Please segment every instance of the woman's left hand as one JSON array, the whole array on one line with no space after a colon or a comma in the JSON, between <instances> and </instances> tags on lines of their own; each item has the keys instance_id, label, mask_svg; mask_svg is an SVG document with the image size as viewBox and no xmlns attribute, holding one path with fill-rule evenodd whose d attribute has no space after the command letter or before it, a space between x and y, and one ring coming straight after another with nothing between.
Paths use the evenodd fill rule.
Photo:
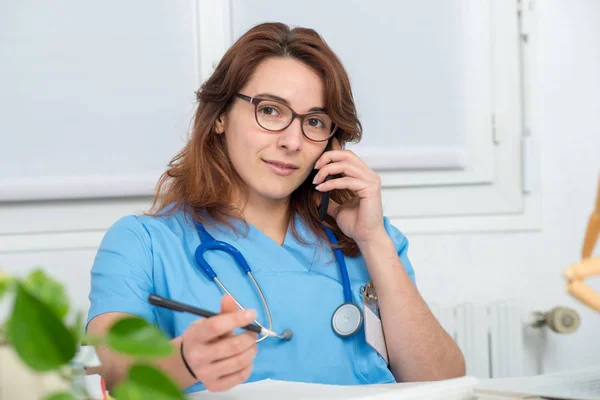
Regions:
<instances>
[{"instance_id":1,"label":"woman's left hand","mask_svg":"<svg viewBox=\"0 0 600 400\"><path fill-rule=\"evenodd\" d=\"M368 242L369 239L373 239L386 232L383 222L383 216L381 190L381 180L378 174L374 171L352 151L342 149L337 139L332 138L332 150L324 153L316 162L315 168L319 170L312 183L317 184L316 189L322 192L326 192L336 189L348 189L354 191L357 195L353 199L342 204L338 204L330 199L327 213L333 217L344 234L353 239L360 245ZM333 178L324 183L326 176L341 174L344 176L337 178Z\"/></svg>"}]
</instances>

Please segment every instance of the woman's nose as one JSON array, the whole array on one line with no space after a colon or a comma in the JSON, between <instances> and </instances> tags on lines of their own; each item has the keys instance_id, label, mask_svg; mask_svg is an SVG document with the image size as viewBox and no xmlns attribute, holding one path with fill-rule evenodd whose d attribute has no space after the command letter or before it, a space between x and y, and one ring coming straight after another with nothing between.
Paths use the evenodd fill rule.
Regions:
<instances>
[{"instance_id":1,"label":"woman's nose","mask_svg":"<svg viewBox=\"0 0 600 400\"><path fill-rule=\"evenodd\" d=\"M279 138L278 145L285 148L290 151L297 151L301 148L303 140L303 136L300 118L296 118L285 130L281 132Z\"/></svg>"}]
</instances>

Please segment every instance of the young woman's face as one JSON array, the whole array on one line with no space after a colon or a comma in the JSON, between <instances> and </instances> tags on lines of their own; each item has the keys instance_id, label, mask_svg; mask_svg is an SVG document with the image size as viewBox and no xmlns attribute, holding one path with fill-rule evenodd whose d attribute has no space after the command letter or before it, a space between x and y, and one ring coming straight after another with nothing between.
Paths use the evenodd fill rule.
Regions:
<instances>
[{"instance_id":1,"label":"young woman's face","mask_svg":"<svg viewBox=\"0 0 600 400\"><path fill-rule=\"evenodd\" d=\"M250 196L273 200L285 199L303 182L314 168L314 164L326 147L327 142L314 142L303 136L300 118L295 118L290 126L279 132L268 131L259 126L255 118L255 105L236 97L228 112L217 125L217 131L222 131L226 136L228 154L236 171L247 186ZM307 113L316 108L325 108L324 99L324 85L317 73L299 61L289 58L270 58L258 65L250 81L238 92L246 96L264 98L270 95L285 99L290 107L297 113L302 114ZM258 112L273 114L273 110L268 108Z\"/></svg>"}]
</instances>

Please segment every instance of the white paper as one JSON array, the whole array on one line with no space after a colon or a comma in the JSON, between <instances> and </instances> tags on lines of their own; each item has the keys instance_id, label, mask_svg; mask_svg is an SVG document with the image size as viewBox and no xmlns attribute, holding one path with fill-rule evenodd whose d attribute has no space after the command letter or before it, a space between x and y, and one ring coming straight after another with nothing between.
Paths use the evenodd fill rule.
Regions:
<instances>
[{"instance_id":1,"label":"white paper","mask_svg":"<svg viewBox=\"0 0 600 400\"><path fill-rule=\"evenodd\" d=\"M258 400L271 399L300 400L310 399L315 400L335 399L362 400L415 400L419 399L436 400L470 400L475 399L472 395L473 387L477 384L478 380L472 377L465 377L444 381L430 382L385 384L344 386L302 383L298 382L288 382L273 380L266 380L240 385L226 392L213 393L207 392L200 392L188 396L189 399L214 400Z\"/></svg>"},{"instance_id":2,"label":"white paper","mask_svg":"<svg viewBox=\"0 0 600 400\"><path fill-rule=\"evenodd\" d=\"M386 344L381 320L379 318L369 307L365 305L364 310L364 321L365 335L367 343L377 351L388 364L389 364Z\"/></svg>"},{"instance_id":3,"label":"white paper","mask_svg":"<svg viewBox=\"0 0 600 400\"><path fill-rule=\"evenodd\" d=\"M525 377L493 379L482 382L475 390L476 393L510 393L559 399L580 400L596 400L600 399L600 365L548 374Z\"/></svg>"}]
</instances>

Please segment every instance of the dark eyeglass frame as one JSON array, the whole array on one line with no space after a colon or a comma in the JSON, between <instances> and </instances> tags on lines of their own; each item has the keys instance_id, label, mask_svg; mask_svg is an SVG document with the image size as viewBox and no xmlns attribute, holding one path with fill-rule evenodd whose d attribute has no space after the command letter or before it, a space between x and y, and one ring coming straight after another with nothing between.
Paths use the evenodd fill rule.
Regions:
<instances>
[{"instance_id":1,"label":"dark eyeglass frame","mask_svg":"<svg viewBox=\"0 0 600 400\"><path fill-rule=\"evenodd\" d=\"M327 141L333 137L337 130L337 126L332 120L332 130L326 139L318 140L313 139L306 135L304 131L304 119L314 115L327 114L321 111L314 111L309 113L303 114L296 113L292 108L287 105L272 99L251 97L238 92L235 96L254 105L255 109L255 120L260 127L268 131L275 132L280 132L288 128L293 122L296 117L300 118L302 135L307 139L313 142L323 142ZM280 129L269 129L260 124L258 117L258 106L262 101L267 101L279 104L286 107L292 111L292 117L289 123L284 127Z\"/></svg>"}]
</instances>

